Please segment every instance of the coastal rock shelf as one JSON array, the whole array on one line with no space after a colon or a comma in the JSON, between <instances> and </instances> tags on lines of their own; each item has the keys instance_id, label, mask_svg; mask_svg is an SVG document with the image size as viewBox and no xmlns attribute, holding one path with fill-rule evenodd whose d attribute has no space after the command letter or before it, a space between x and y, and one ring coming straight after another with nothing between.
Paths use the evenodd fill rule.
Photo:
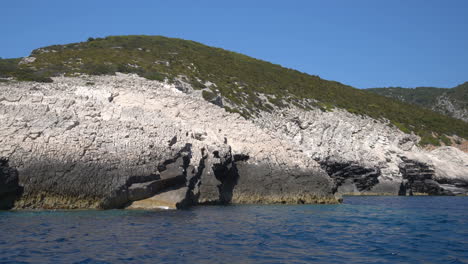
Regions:
<instances>
[{"instance_id":1,"label":"coastal rock shelf","mask_svg":"<svg viewBox=\"0 0 468 264\"><path fill-rule=\"evenodd\" d=\"M468 178L468 155L450 146L428 151L416 147L418 137L401 132L384 122L338 110L327 112L316 109L306 111L293 106L264 113L248 120L238 114L226 112L217 101L211 104L202 98L201 92L188 87L180 90L180 85L148 80L131 74L119 74L112 76L56 77L53 83L13 82L0 83L0 194L4 207L23 208L131 208L181 208L196 204L256 203L338 203L342 194L402 194L402 186L414 193L426 192L430 194L466 194ZM414 166L420 168L420 175L431 175L423 179L414 174Z\"/></svg>"}]
</instances>

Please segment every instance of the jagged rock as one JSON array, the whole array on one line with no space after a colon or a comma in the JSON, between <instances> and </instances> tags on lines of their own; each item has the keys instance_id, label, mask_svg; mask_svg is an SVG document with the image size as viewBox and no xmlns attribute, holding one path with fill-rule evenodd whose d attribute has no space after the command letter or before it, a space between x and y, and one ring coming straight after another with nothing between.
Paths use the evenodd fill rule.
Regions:
<instances>
[{"instance_id":1,"label":"jagged rock","mask_svg":"<svg viewBox=\"0 0 468 264\"><path fill-rule=\"evenodd\" d=\"M187 77L183 76L179 76L175 79L174 83L174 87L180 91L184 93L192 93L194 89L192 87L188 82Z\"/></svg>"},{"instance_id":2,"label":"jagged rock","mask_svg":"<svg viewBox=\"0 0 468 264\"><path fill-rule=\"evenodd\" d=\"M238 177L233 170L235 166L232 156L232 152L230 147L226 145L219 146L216 146L216 150L208 147L207 156L207 161L205 165L205 169L201 175L200 180L201 184L199 202L207 204L222 203L229 203L232 199L232 191ZM232 183L228 186L228 182Z\"/></svg>"},{"instance_id":3,"label":"jagged rock","mask_svg":"<svg viewBox=\"0 0 468 264\"><path fill-rule=\"evenodd\" d=\"M452 195L451 191L444 190L437 182L433 180L435 172L432 166L425 163L409 159L405 157L402 157L403 163L400 164L400 170L403 176L406 181L401 185L401 189L399 193L401 195L425 194L436 195Z\"/></svg>"},{"instance_id":4,"label":"jagged rock","mask_svg":"<svg viewBox=\"0 0 468 264\"><path fill-rule=\"evenodd\" d=\"M368 168L362 167L357 164L349 163L342 163L334 161L328 160L321 163L322 167L335 182L337 186L337 192L344 194L359 194L362 192L369 191L379 182L378 179L381 173L379 168Z\"/></svg>"}]
</instances>

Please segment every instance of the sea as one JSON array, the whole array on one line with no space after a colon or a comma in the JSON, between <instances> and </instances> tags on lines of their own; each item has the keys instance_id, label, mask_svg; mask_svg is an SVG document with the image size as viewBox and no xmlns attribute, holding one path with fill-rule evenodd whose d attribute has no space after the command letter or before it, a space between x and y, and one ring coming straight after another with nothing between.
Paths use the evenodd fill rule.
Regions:
<instances>
[{"instance_id":1,"label":"sea","mask_svg":"<svg viewBox=\"0 0 468 264\"><path fill-rule=\"evenodd\" d=\"M424 196L405 197L391 196L344 196L344 203L336 205L253 205L199 206L186 210L168 211L104 210L58 211L0 211L0 263L393 263L468 263L468 197L446 197Z\"/></svg>"}]
</instances>

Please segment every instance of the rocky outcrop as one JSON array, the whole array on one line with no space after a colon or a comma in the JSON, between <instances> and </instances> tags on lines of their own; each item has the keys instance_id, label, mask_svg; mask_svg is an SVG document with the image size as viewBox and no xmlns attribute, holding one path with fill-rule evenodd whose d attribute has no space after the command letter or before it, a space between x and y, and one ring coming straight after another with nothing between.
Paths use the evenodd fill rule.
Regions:
<instances>
[{"instance_id":1,"label":"rocky outcrop","mask_svg":"<svg viewBox=\"0 0 468 264\"><path fill-rule=\"evenodd\" d=\"M466 107L466 102L455 100L455 99L444 94L442 95L437 97L435 101L437 102L430 109L447 115L464 121L468 123L468 110Z\"/></svg>"},{"instance_id":2,"label":"rocky outcrop","mask_svg":"<svg viewBox=\"0 0 468 264\"><path fill-rule=\"evenodd\" d=\"M404 180L400 187L399 195L429 194L430 195L453 195L453 193L443 188L434 180L434 176L435 172L433 166L429 165L425 163L409 159L405 157L401 157L402 161L403 161L400 165L400 170L402 174Z\"/></svg>"},{"instance_id":3,"label":"rocky outcrop","mask_svg":"<svg viewBox=\"0 0 468 264\"><path fill-rule=\"evenodd\" d=\"M369 168L363 167L358 164L352 163L342 163L340 162L327 160L320 163L324 169L336 183L338 193L345 194L359 194L362 192L370 191L379 181L378 178L381 174L380 169L378 168Z\"/></svg>"},{"instance_id":4,"label":"rocky outcrop","mask_svg":"<svg viewBox=\"0 0 468 264\"><path fill-rule=\"evenodd\" d=\"M410 153L407 158L409 159L416 160L433 170L432 176L430 179L433 186L435 182L443 189L441 195L468 195L468 155L456 148L450 147L442 147L429 151L426 157L418 153Z\"/></svg>"},{"instance_id":5,"label":"rocky outcrop","mask_svg":"<svg viewBox=\"0 0 468 264\"><path fill-rule=\"evenodd\" d=\"M270 113L265 113L254 121L260 126L275 133L277 137L293 142L300 147L305 154L320 163L322 167L335 182L337 192L343 194L365 194L396 195L401 194L420 193L436 195L451 195L453 188L458 188L455 194L465 194L468 189L461 189L468 176L468 154L452 147L443 147L430 151L419 148L417 144L419 137L412 135L406 134L391 126L388 122L376 120L365 116L356 115L337 109L330 111L313 110L307 111L293 107ZM425 179L417 179L411 180L411 173L407 174L405 168L410 165L406 160L413 160L424 172L423 165L434 169L433 177ZM452 182L456 179L457 185L450 185L446 182ZM401 186L405 186L409 190L403 192Z\"/></svg>"},{"instance_id":6,"label":"rocky outcrop","mask_svg":"<svg viewBox=\"0 0 468 264\"><path fill-rule=\"evenodd\" d=\"M200 182L204 182L201 186L201 195L199 198L200 203L209 204L226 204L232 202L233 191L239 180L239 176L236 163L239 161L234 159L231 148L227 146L224 148L220 148L211 151L207 154L209 158L209 163L206 164L207 168L201 175Z\"/></svg>"},{"instance_id":7,"label":"rocky outcrop","mask_svg":"<svg viewBox=\"0 0 468 264\"><path fill-rule=\"evenodd\" d=\"M281 139L238 115L229 113L197 96L179 91L173 84L151 81L132 75L120 75L114 76L104 76L69 78L56 78L52 84L26 83L2 83L0 98L0 142L0 155L9 158L10 166L18 171L19 183L24 189L22 196L15 203L15 208L125 208L159 207L179 208L198 203L309 202L338 202L333 193L334 183L315 161L311 159L290 141Z\"/></svg>"}]
</instances>

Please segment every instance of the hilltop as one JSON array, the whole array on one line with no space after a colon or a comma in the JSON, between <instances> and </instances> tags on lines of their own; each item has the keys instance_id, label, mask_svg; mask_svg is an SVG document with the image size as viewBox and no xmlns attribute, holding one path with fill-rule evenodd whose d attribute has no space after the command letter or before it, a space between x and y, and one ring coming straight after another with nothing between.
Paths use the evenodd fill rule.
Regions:
<instances>
[{"instance_id":1,"label":"hilltop","mask_svg":"<svg viewBox=\"0 0 468 264\"><path fill-rule=\"evenodd\" d=\"M126 73L135 73L150 80L165 81L169 83L181 83L202 91L203 98L225 108L229 112L239 113L246 118L252 118L264 112L271 112L275 109L293 105L306 110L321 108L324 112L336 109L343 109L351 113L370 117L379 120L388 120L390 125L397 127L405 133L413 132L421 137L420 145L440 145L441 141L449 145L453 143L447 136L457 136L468 139L468 123L419 107L381 96L369 91L357 89L339 82L325 80L318 77L223 49L210 47L193 41L156 36L111 36L104 38L91 38L84 42L44 47L34 50L29 57L23 58L0 60L0 76L4 81L14 79L24 81L52 82L51 76L77 76L81 74L94 75L112 75L117 72Z\"/></svg>"}]
</instances>

